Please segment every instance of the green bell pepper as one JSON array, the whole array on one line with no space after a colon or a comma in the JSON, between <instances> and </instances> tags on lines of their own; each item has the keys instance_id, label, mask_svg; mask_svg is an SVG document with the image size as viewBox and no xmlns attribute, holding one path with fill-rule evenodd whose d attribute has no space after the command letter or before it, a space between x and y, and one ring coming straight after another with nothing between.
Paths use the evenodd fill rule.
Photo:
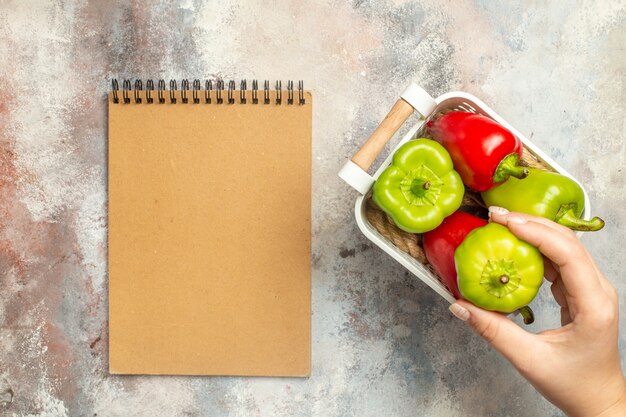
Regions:
<instances>
[{"instance_id":1,"label":"green bell pepper","mask_svg":"<svg viewBox=\"0 0 626 417\"><path fill-rule=\"evenodd\" d=\"M410 141L400 147L394 154L391 165L384 170L373 186L373 193L372 198L377 205L391 217L398 227L410 233L422 233L435 229L444 219L460 207L464 192L464 185L459 175L453 168L453 164L450 156L443 146L432 140L423 138Z\"/></svg>"},{"instance_id":2,"label":"green bell pepper","mask_svg":"<svg viewBox=\"0 0 626 417\"><path fill-rule=\"evenodd\" d=\"M590 220L584 220L580 218L584 208L584 195L580 186L570 178L557 173L536 169L529 168L529 175L523 180L511 177L504 183L481 194L484 201L488 206L499 206L510 210L547 218L574 230L593 231L601 229L604 225L604 221L596 216Z\"/></svg>"},{"instance_id":3,"label":"green bell pepper","mask_svg":"<svg viewBox=\"0 0 626 417\"><path fill-rule=\"evenodd\" d=\"M526 307L534 298L543 282L544 270L543 257L537 248L519 239L503 226L493 222L469 233L455 252L454 258L457 272L459 289L462 296L480 307L489 310L509 313L519 309L528 324L532 319L532 312Z\"/></svg>"}]
</instances>

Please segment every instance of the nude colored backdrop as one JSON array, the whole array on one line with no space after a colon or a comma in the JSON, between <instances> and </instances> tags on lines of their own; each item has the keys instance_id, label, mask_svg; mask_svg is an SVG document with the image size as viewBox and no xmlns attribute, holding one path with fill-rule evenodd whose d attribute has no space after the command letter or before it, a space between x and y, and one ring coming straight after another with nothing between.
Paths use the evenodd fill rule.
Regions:
<instances>
[{"instance_id":1,"label":"nude colored backdrop","mask_svg":"<svg viewBox=\"0 0 626 417\"><path fill-rule=\"evenodd\" d=\"M338 169L384 115L410 80L415 80L434 95L459 88L479 96L586 185L595 211L606 219L606 230L583 239L603 270L620 289L622 306L626 303L624 243L626 239L626 142L624 138L626 7L621 1L527 3L515 6L493 1L270 1L154 1L0 1L0 299L0 414L12 416L440 416L557 416L561 413L538 395L505 361L448 313L447 304L361 235L353 219L354 192L337 178ZM313 134L312 376L308 379L137 377L107 375L106 174L106 95L111 77L302 79L315 96ZM534 304L537 317L533 330L556 325L559 311L546 286ZM623 354L626 325L621 325Z\"/></svg>"}]
</instances>

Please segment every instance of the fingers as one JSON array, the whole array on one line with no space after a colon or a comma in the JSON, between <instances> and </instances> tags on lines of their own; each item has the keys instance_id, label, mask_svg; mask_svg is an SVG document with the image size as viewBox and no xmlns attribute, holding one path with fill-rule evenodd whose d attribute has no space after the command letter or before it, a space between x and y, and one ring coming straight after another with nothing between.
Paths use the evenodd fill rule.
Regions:
<instances>
[{"instance_id":1,"label":"fingers","mask_svg":"<svg viewBox=\"0 0 626 417\"><path fill-rule=\"evenodd\" d=\"M527 332L503 315L499 313L484 310L464 300L457 300L450 308L454 315L467 322L474 332L482 337L515 366L519 369L524 366L526 359L525 353L532 352L532 345L535 340L535 335Z\"/></svg>"},{"instance_id":2,"label":"fingers","mask_svg":"<svg viewBox=\"0 0 626 417\"><path fill-rule=\"evenodd\" d=\"M545 277L548 281L553 282L560 277L560 272L556 266L552 263L553 262L545 257L544 258L544 273Z\"/></svg>"},{"instance_id":3,"label":"fingers","mask_svg":"<svg viewBox=\"0 0 626 417\"><path fill-rule=\"evenodd\" d=\"M567 300L567 294L561 279L556 279L551 285L551 291L556 301L561 308L560 310L561 316L561 325L564 326L572 322L576 307L573 305L571 310L569 304Z\"/></svg>"},{"instance_id":4,"label":"fingers","mask_svg":"<svg viewBox=\"0 0 626 417\"><path fill-rule=\"evenodd\" d=\"M594 265L583 246L573 234L565 233L556 226L545 224L547 220L531 216L522 216L517 213L511 213L504 215L492 216L492 220L504 225L519 238L538 248L542 253L556 264L560 271L562 281L569 295L587 304L596 306L603 301L604 292L601 285Z\"/></svg>"},{"instance_id":5,"label":"fingers","mask_svg":"<svg viewBox=\"0 0 626 417\"><path fill-rule=\"evenodd\" d=\"M489 207L489 214L491 221L506 225L508 221L506 217L510 214L527 221L533 221L544 225L567 237L570 237L577 240L576 235L572 230L566 227L547 219L522 213L511 213L506 209L499 207ZM598 268L591 256L581 244L579 244L587 260L593 267L601 287L605 293L612 301L616 301L615 291L613 287ZM558 267L547 261L544 265L545 276L548 281L554 282L556 278L560 276L560 272Z\"/></svg>"},{"instance_id":6,"label":"fingers","mask_svg":"<svg viewBox=\"0 0 626 417\"><path fill-rule=\"evenodd\" d=\"M528 221L531 220L545 225L566 236L576 237L575 233L570 229L557 223L545 218L530 215L523 213L517 213L516 211L515 215ZM489 216L490 220L502 224L506 224L505 218L510 212L506 209L499 207L490 206L489 209Z\"/></svg>"},{"instance_id":7,"label":"fingers","mask_svg":"<svg viewBox=\"0 0 626 417\"><path fill-rule=\"evenodd\" d=\"M609 298L613 303L617 304L618 300L618 294L616 289L607 279L602 276L600 278L600 283L603 289Z\"/></svg>"},{"instance_id":8,"label":"fingers","mask_svg":"<svg viewBox=\"0 0 626 417\"><path fill-rule=\"evenodd\" d=\"M607 295L611 300L615 302L617 301L615 289L611 283L604 275L599 269L589 252L585 248L585 253L590 262L593 266L595 270L599 280L601 286Z\"/></svg>"},{"instance_id":9,"label":"fingers","mask_svg":"<svg viewBox=\"0 0 626 417\"><path fill-rule=\"evenodd\" d=\"M553 282L551 285L551 291L555 299L559 305L560 306L564 308L568 308L568 304L565 295L562 291L558 283L559 282Z\"/></svg>"},{"instance_id":10,"label":"fingers","mask_svg":"<svg viewBox=\"0 0 626 417\"><path fill-rule=\"evenodd\" d=\"M571 323L572 321L571 315L569 309L561 307L561 325L564 326L565 326Z\"/></svg>"}]
</instances>

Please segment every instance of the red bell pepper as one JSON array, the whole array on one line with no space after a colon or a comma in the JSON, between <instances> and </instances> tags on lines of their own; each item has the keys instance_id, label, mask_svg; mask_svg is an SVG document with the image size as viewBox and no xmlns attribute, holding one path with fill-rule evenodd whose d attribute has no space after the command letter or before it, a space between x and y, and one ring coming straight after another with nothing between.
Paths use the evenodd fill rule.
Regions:
<instances>
[{"instance_id":1,"label":"red bell pepper","mask_svg":"<svg viewBox=\"0 0 626 417\"><path fill-rule=\"evenodd\" d=\"M466 112L455 111L447 113L428 124L434 138L443 145L450 154L453 161L455 170L459 173L465 185L479 192L487 191L512 176L522 179L528 175L528 170L518 164L522 154L522 142L508 130L494 120L482 115Z\"/></svg>"},{"instance_id":2,"label":"red bell pepper","mask_svg":"<svg viewBox=\"0 0 626 417\"><path fill-rule=\"evenodd\" d=\"M428 261L432 266L442 282L449 290L456 299L462 298L457 283L457 275L454 258L455 251L469 233L476 228L489 224L484 220L461 211L457 211L449 216L435 229L423 235L423 248Z\"/></svg>"}]
</instances>

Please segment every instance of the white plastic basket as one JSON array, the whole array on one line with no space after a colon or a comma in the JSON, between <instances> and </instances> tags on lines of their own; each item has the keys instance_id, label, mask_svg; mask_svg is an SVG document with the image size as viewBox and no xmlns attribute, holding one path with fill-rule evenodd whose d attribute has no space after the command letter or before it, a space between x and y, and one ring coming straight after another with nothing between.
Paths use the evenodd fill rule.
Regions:
<instances>
[{"instance_id":1,"label":"white plastic basket","mask_svg":"<svg viewBox=\"0 0 626 417\"><path fill-rule=\"evenodd\" d=\"M355 216L358 225L363 234L450 303L454 302L453 296L432 272L415 258L400 250L390 241L381 235L369 222L366 216L366 202L374 182L389 164L396 149L411 139L422 137L426 127L426 123L437 114L455 110L477 113L490 117L508 129L523 142L524 146L539 160L560 174L570 177L581 186L585 199L584 211L581 217L588 221L591 217L591 213L588 195L583 185L557 163L477 97L465 92L450 92L433 99L429 94L415 84L410 84L396 104L410 105L410 109L404 112L405 116L390 121L391 112L381 124L375 133L380 133L381 127L384 132L375 140L370 139L340 171L339 176L360 193L355 202ZM372 161L414 109L421 115L420 119L402 139L372 176L367 173L368 165L355 161L357 154L369 146L368 152Z\"/></svg>"}]
</instances>

